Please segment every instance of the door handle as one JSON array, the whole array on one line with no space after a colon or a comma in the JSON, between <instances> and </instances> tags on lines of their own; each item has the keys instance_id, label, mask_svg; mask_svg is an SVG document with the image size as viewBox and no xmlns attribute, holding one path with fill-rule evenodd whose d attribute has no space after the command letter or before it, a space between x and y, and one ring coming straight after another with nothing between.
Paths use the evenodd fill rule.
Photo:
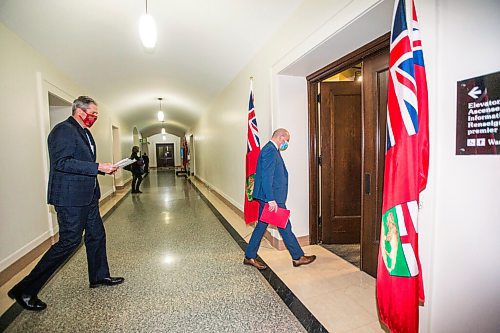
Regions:
<instances>
[{"instance_id":1,"label":"door handle","mask_svg":"<svg viewBox=\"0 0 500 333\"><path fill-rule=\"evenodd\" d=\"M371 175L368 173L366 173L365 176L365 194L370 194L371 192Z\"/></svg>"}]
</instances>

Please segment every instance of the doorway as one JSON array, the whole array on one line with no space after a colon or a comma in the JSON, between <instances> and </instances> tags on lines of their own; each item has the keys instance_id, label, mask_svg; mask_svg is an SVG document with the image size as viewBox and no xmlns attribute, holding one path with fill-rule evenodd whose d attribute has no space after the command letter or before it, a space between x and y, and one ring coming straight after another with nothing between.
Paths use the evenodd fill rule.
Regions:
<instances>
[{"instance_id":1,"label":"doorway","mask_svg":"<svg viewBox=\"0 0 500 333\"><path fill-rule=\"evenodd\" d=\"M72 115L72 103L62 98L51 92L48 92L49 127L48 134L58 124L65 120ZM53 205L49 205L49 215L51 219L51 233L54 234L58 230L57 219L57 214ZM47 170L50 170L50 161L47 153Z\"/></svg>"},{"instance_id":2,"label":"doorway","mask_svg":"<svg viewBox=\"0 0 500 333\"><path fill-rule=\"evenodd\" d=\"M112 125L112 155L113 159L112 162L115 163L121 160L122 158L120 142L120 135L119 128L116 126ZM121 167L117 172L113 173L113 177L114 191L116 191L116 188L117 184L121 185L123 177L123 172Z\"/></svg>"},{"instance_id":3,"label":"doorway","mask_svg":"<svg viewBox=\"0 0 500 333\"><path fill-rule=\"evenodd\" d=\"M157 166L158 168L163 167L171 167L171 168L175 167L174 154L174 144L172 143L157 143L156 146L156 152Z\"/></svg>"},{"instance_id":4,"label":"doorway","mask_svg":"<svg viewBox=\"0 0 500 333\"><path fill-rule=\"evenodd\" d=\"M49 115L50 131L59 123L65 120L72 115L72 103L65 100L59 97L54 94L49 92L48 94L49 108Z\"/></svg>"},{"instance_id":5,"label":"doorway","mask_svg":"<svg viewBox=\"0 0 500 333\"><path fill-rule=\"evenodd\" d=\"M194 136L192 133L190 136L188 149L189 153L188 157L189 163L189 167L190 175L195 175L195 164L194 145Z\"/></svg>"},{"instance_id":6,"label":"doorway","mask_svg":"<svg viewBox=\"0 0 500 333\"><path fill-rule=\"evenodd\" d=\"M321 163L319 167L321 172L319 179L321 216L320 241L326 248L360 268L361 211L361 175L362 103L361 94L362 82L357 78L361 76L362 63L340 72L320 83L320 102L318 107L320 120L319 134Z\"/></svg>"},{"instance_id":7,"label":"doorway","mask_svg":"<svg viewBox=\"0 0 500 333\"><path fill-rule=\"evenodd\" d=\"M309 88L310 158L310 229L311 243L318 243L355 265L372 276L376 275L381 216L383 176L385 153L386 103L389 61L389 35L387 34L308 77Z\"/></svg>"}]
</instances>

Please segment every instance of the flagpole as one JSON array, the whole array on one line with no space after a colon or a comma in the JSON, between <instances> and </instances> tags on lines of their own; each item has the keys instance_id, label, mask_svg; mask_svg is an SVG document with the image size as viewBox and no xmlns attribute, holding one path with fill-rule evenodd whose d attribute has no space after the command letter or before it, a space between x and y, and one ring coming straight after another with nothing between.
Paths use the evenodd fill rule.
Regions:
<instances>
[{"instance_id":1,"label":"flagpole","mask_svg":"<svg viewBox=\"0 0 500 333\"><path fill-rule=\"evenodd\" d=\"M250 94L247 125L247 146L245 174L245 191L244 214L245 223L247 224L255 222L258 220L259 210L259 205L257 201L253 199L252 194L257 162L260 151L260 143L258 135L257 122L254 105L253 86L253 76L250 76L250 89L249 96Z\"/></svg>"}]
</instances>

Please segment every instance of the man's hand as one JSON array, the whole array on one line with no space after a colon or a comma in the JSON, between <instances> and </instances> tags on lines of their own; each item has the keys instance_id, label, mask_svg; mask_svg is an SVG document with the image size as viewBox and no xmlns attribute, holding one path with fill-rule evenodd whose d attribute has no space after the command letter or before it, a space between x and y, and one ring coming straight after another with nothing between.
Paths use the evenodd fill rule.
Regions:
<instances>
[{"instance_id":1,"label":"man's hand","mask_svg":"<svg viewBox=\"0 0 500 333\"><path fill-rule=\"evenodd\" d=\"M276 201L272 200L274 201L269 201L268 203L269 207L269 211L272 212L277 212L278 208L278 206L276 202Z\"/></svg>"},{"instance_id":2,"label":"man's hand","mask_svg":"<svg viewBox=\"0 0 500 333\"><path fill-rule=\"evenodd\" d=\"M110 163L99 163L98 165L98 169L99 171L107 174L111 174L115 172L118 168L114 164Z\"/></svg>"}]
</instances>

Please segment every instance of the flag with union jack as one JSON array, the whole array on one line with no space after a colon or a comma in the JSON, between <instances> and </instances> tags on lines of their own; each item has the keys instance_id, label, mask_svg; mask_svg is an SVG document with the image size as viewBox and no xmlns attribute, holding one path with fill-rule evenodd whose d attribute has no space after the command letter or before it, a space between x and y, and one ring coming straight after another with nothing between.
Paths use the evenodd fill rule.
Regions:
<instances>
[{"instance_id":1,"label":"flag with union jack","mask_svg":"<svg viewBox=\"0 0 500 333\"><path fill-rule=\"evenodd\" d=\"M255 177L257 162L260 151L260 142L258 132L257 121L254 106L253 83L251 80L250 87L250 94L247 127L247 142L246 165L245 192L244 215L246 225L247 224L255 222L258 220L259 205L257 201L253 199L254 177Z\"/></svg>"},{"instance_id":2,"label":"flag with union jack","mask_svg":"<svg viewBox=\"0 0 500 333\"><path fill-rule=\"evenodd\" d=\"M412 0L412 20L408 22L406 13L407 9L405 0L395 0L390 49L387 118L387 147L385 164L380 246L379 250L377 280L377 303L381 321L393 332L418 332L418 305L424 301L424 293L420 261L418 254L418 215L420 192L425 189L427 182L429 155L428 110L427 85L420 33L415 7Z\"/></svg>"}]
</instances>

